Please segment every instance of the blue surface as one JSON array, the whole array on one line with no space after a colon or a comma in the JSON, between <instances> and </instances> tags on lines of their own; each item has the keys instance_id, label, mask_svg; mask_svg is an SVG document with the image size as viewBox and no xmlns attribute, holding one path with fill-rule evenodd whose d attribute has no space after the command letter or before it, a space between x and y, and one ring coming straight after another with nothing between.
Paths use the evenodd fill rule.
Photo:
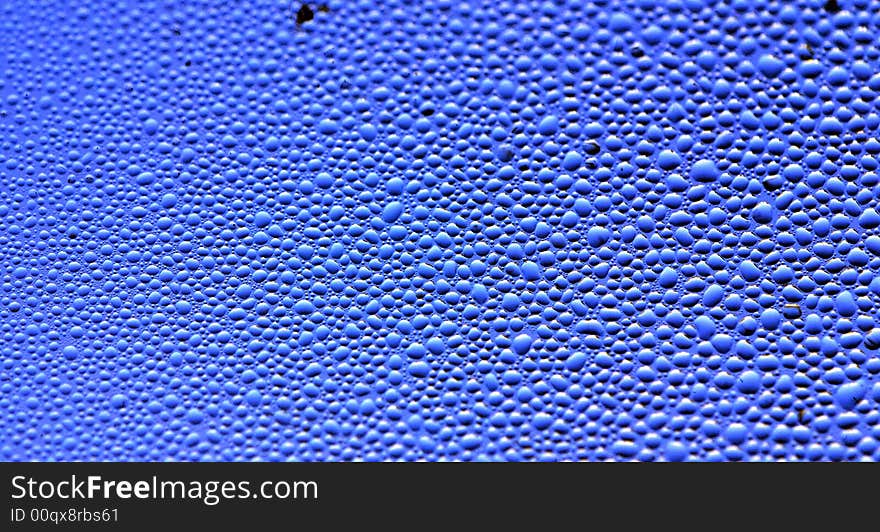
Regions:
<instances>
[{"instance_id":1,"label":"blue surface","mask_svg":"<svg viewBox=\"0 0 880 532\"><path fill-rule=\"evenodd\" d=\"M8 1L0 8L0 458L7 460L299 460L406 459L874 460L879 456L880 278L878 127L880 2L497 2L332 2L301 11L299 2L167 1L122 2Z\"/></svg>"}]
</instances>

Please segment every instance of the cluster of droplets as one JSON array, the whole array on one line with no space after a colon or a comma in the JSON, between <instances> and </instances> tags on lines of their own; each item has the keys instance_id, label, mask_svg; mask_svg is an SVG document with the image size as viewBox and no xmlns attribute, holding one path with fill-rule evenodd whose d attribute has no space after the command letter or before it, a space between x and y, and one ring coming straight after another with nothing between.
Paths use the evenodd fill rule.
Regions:
<instances>
[{"instance_id":1,"label":"cluster of droplets","mask_svg":"<svg viewBox=\"0 0 880 532\"><path fill-rule=\"evenodd\" d=\"M880 459L880 177L880 43L880 3L865 1L529 1L327 2L253 1L237 2L150 0L142 2L95 2L75 9L14 2L0 5L0 350L0 458L7 460L201 460Z\"/></svg>"}]
</instances>

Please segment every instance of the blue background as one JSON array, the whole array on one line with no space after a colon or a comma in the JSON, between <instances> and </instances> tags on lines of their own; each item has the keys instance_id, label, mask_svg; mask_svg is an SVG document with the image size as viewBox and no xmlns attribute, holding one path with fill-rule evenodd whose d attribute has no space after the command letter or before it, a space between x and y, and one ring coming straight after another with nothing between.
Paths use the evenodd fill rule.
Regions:
<instances>
[{"instance_id":1,"label":"blue background","mask_svg":"<svg viewBox=\"0 0 880 532\"><path fill-rule=\"evenodd\" d=\"M878 2L522 1L329 2L303 11L297 1L3 1L0 12L0 458L6 460L780 460L874 460L878 455L880 246Z\"/></svg>"}]
</instances>

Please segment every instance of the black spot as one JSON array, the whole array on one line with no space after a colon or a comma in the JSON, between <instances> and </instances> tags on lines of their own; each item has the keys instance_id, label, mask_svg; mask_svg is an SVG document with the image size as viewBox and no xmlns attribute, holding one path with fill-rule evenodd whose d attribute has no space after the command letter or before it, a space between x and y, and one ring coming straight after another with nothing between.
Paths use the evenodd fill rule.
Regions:
<instances>
[{"instance_id":1,"label":"black spot","mask_svg":"<svg viewBox=\"0 0 880 532\"><path fill-rule=\"evenodd\" d=\"M787 304L783 306L782 313L785 318L790 319L796 319L800 318L802 314L800 306L796 304Z\"/></svg>"},{"instance_id":2,"label":"black spot","mask_svg":"<svg viewBox=\"0 0 880 532\"><path fill-rule=\"evenodd\" d=\"M186 67L190 67L192 65L192 61L190 60L186 60L184 64L185 64Z\"/></svg>"},{"instance_id":3,"label":"black spot","mask_svg":"<svg viewBox=\"0 0 880 532\"><path fill-rule=\"evenodd\" d=\"M299 25L309 21L313 20L314 16L314 12L308 4L303 3L300 7L296 14L296 23Z\"/></svg>"},{"instance_id":4,"label":"black spot","mask_svg":"<svg viewBox=\"0 0 880 532\"><path fill-rule=\"evenodd\" d=\"M330 10L329 6L325 4L322 4L318 6L318 11L322 13L328 13Z\"/></svg>"},{"instance_id":5,"label":"black spot","mask_svg":"<svg viewBox=\"0 0 880 532\"><path fill-rule=\"evenodd\" d=\"M434 109L430 108L426 108L422 110L421 109L421 114L426 117L432 116L434 113Z\"/></svg>"},{"instance_id":6,"label":"black spot","mask_svg":"<svg viewBox=\"0 0 880 532\"><path fill-rule=\"evenodd\" d=\"M590 155L594 155L598 154L601 150L600 145L595 141L588 141L585 146L585 152Z\"/></svg>"},{"instance_id":7,"label":"black spot","mask_svg":"<svg viewBox=\"0 0 880 532\"><path fill-rule=\"evenodd\" d=\"M634 45L631 50L631 55L635 58L640 58L644 56L645 54L644 50L639 46L638 45Z\"/></svg>"},{"instance_id":8,"label":"black spot","mask_svg":"<svg viewBox=\"0 0 880 532\"><path fill-rule=\"evenodd\" d=\"M507 146L502 146L498 148L497 155L500 161L504 162L508 162L512 160L515 156L515 152Z\"/></svg>"},{"instance_id":9,"label":"black spot","mask_svg":"<svg viewBox=\"0 0 880 532\"><path fill-rule=\"evenodd\" d=\"M823 7L827 12L831 13L835 13L840 12L841 8L837 0L826 0Z\"/></svg>"},{"instance_id":10,"label":"black spot","mask_svg":"<svg viewBox=\"0 0 880 532\"><path fill-rule=\"evenodd\" d=\"M768 176L763 179L762 183L765 189L769 191L773 191L777 190L783 186L784 182L781 176Z\"/></svg>"},{"instance_id":11,"label":"black spot","mask_svg":"<svg viewBox=\"0 0 880 532\"><path fill-rule=\"evenodd\" d=\"M181 29L178 27L176 26L172 28L172 33L173 31L174 35L179 36L181 35Z\"/></svg>"}]
</instances>

